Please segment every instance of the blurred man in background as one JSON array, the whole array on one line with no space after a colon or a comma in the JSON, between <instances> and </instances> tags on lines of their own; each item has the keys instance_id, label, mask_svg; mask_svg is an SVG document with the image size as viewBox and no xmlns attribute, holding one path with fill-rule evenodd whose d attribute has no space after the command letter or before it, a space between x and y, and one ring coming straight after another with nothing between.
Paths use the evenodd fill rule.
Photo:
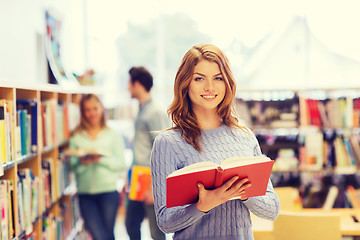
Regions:
<instances>
[{"instance_id":1,"label":"blurred man in background","mask_svg":"<svg viewBox=\"0 0 360 240\"><path fill-rule=\"evenodd\" d=\"M137 99L140 105L138 114L135 123L135 134L133 144L133 166L141 166L150 167L150 155L153 143L158 131L168 128L170 125L165 111L161 110L159 106L152 99L150 91L153 85L153 78L150 72L143 67L132 67L129 71L130 78L129 81L129 92L131 93L131 97ZM129 199L126 214L125 224L130 240L137 240L141 239L141 224L145 217L148 217L149 223L150 225L151 237L156 240L165 240L165 235L158 227L156 221L154 209L154 201L152 191L152 186L145 193L143 198L138 200L133 200Z\"/></svg>"}]
</instances>

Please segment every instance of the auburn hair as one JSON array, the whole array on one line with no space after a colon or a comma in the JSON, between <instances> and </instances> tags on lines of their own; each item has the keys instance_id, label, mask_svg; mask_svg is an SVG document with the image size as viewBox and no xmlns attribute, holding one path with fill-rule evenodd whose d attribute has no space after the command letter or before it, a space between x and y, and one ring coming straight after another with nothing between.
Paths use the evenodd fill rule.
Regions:
<instances>
[{"instance_id":1,"label":"auburn hair","mask_svg":"<svg viewBox=\"0 0 360 240\"><path fill-rule=\"evenodd\" d=\"M237 115L235 109L235 104L236 84L226 56L218 47L210 44L200 44L192 47L184 56L179 67L175 78L174 87L174 98L168 109L168 113L172 120L174 126L170 129L175 129L179 131L184 139L196 149L200 152L201 150L198 140L201 135L201 133L196 116L192 110L191 103L188 93L190 83L193 77L195 67L199 62L204 60L214 62L218 65L226 85L226 91L223 101L218 106L217 113L224 124L230 127L235 127L247 132L246 128L239 125Z\"/></svg>"}]
</instances>

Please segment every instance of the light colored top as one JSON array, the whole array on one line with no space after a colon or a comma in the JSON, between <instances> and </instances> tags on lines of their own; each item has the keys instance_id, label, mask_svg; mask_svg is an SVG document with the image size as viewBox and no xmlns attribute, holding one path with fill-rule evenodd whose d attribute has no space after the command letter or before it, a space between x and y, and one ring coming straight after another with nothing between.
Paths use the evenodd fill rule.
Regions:
<instances>
[{"instance_id":1,"label":"light colored top","mask_svg":"<svg viewBox=\"0 0 360 240\"><path fill-rule=\"evenodd\" d=\"M202 212L197 209L196 204L192 204L173 208L166 208L166 177L171 173L186 166L197 162L206 161L214 162L218 164L227 158L235 156L252 156L261 155L261 151L257 140L254 134L248 129L248 133L238 129L230 128L225 125L223 125L218 128L209 130L203 130L199 141L203 151L199 152L184 140L180 133L174 129L160 133L155 140L151 158L151 166L155 204L155 210L159 227L166 233L175 233L173 239L200 239L213 240L217 239L230 240L250 240L254 239L251 225L250 211L259 217L271 220L275 220L279 212L279 200L274 190L270 179L264 196L250 198L246 201L236 200L231 200L214 208L207 213Z\"/></svg>"},{"instance_id":2,"label":"light colored top","mask_svg":"<svg viewBox=\"0 0 360 240\"><path fill-rule=\"evenodd\" d=\"M133 164L137 165L146 166L150 166L150 155L154 140L159 131L168 128L170 125L165 111L161 110L159 106L150 98L148 101L140 105L139 111L137 117L135 121L135 134L133 144L134 161Z\"/></svg>"},{"instance_id":3,"label":"light colored top","mask_svg":"<svg viewBox=\"0 0 360 240\"><path fill-rule=\"evenodd\" d=\"M116 191L116 182L119 176L120 171L124 169L125 165L124 156L124 142L117 132L109 128L104 128L99 133L95 140L90 139L88 135L85 131L81 131L73 135L70 139L69 148L72 149L89 149L93 148L100 149L112 153L112 156L102 156L99 163L94 163L86 165L81 164L81 163L77 157L70 157L70 167L75 173L78 193L89 194L95 194Z\"/></svg>"}]
</instances>

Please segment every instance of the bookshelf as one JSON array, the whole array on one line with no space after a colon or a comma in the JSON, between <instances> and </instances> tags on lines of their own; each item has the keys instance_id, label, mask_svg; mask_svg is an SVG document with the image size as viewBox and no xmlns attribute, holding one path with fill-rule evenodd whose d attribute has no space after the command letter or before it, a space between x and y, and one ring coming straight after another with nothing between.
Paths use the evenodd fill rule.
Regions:
<instances>
[{"instance_id":1,"label":"bookshelf","mask_svg":"<svg viewBox=\"0 0 360 240\"><path fill-rule=\"evenodd\" d=\"M68 169L66 159L61 152L68 147L70 132L77 124L79 120L79 104L82 93L98 93L91 88L83 88L67 90L55 85L29 86L6 84L0 84L0 90L0 207L3 213L0 220L2 239L56 239L60 240L85 239L82 220L79 216L77 200L75 196L76 190L72 175Z\"/></svg>"},{"instance_id":2,"label":"bookshelf","mask_svg":"<svg viewBox=\"0 0 360 240\"><path fill-rule=\"evenodd\" d=\"M338 185L339 191L334 207L353 207L347 187L352 186L356 189L360 188L360 127L360 87L351 89L314 89L292 90L240 90L237 95L237 109L243 122L253 130L257 137L264 154L275 160L272 177L274 186L294 186L299 188L304 207L321 207L327 197L330 187Z\"/></svg>"}]
</instances>

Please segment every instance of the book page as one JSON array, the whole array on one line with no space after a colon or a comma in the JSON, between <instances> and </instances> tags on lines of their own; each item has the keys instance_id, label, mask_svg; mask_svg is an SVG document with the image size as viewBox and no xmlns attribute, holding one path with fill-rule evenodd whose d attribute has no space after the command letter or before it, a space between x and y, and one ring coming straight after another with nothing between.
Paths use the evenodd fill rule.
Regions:
<instances>
[{"instance_id":1,"label":"book page","mask_svg":"<svg viewBox=\"0 0 360 240\"><path fill-rule=\"evenodd\" d=\"M203 171L207 170L214 169L218 166L218 164L211 162L198 162L200 163L195 163L178 170L168 175L168 177L171 177L184 174L195 172Z\"/></svg>"},{"instance_id":2,"label":"book page","mask_svg":"<svg viewBox=\"0 0 360 240\"><path fill-rule=\"evenodd\" d=\"M81 156L92 155L106 156L110 156L112 155L108 152L104 150L98 149L67 149L63 152L67 155L72 156L83 157Z\"/></svg>"},{"instance_id":3,"label":"book page","mask_svg":"<svg viewBox=\"0 0 360 240\"><path fill-rule=\"evenodd\" d=\"M221 162L220 166L224 169L238 166L242 166L254 164L264 162L272 161L270 158L262 156L244 156L246 157L240 156L242 157L232 157L227 159L222 162Z\"/></svg>"}]
</instances>

